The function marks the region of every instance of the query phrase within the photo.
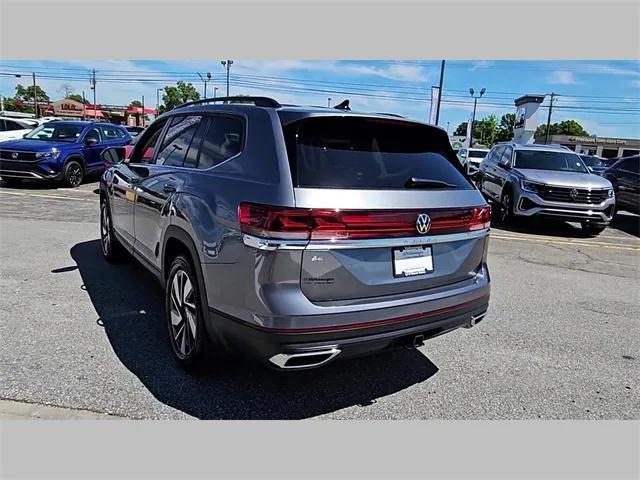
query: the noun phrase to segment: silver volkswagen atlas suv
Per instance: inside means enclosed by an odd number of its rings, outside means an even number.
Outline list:
[[[339,108],[284,106],[266,97],[230,97],[189,102],[162,115],[145,130],[126,160],[123,148],[111,148],[102,155],[108,167],[100,182],[102,253],[110,262],[126,251],[157,277],[165,289],[166,323],[173,355],[184,366],[216,359],[207,352],[243,352],[276,369],[313,368],[335,360],[396,347],[417,347],[426,339],[462,327],[473,327],[487,312],[491,287],[487,263],[490,206],[466,177],[443,129],[393,115],[354,113],[344,101]]]
[[[548,217],[569,221],[580,222],[583,229],[592,234],[600,234],[611,221],[614,213],[615,203],[614,191],[611,183],[603,177],[590,172],[578,154],[563,146],[528,144],[502,143],[494,146],[482,162],[477,180],[478,187],[486,197],[500,205],[499,213],[501,222],[507,224],[515,218]]]

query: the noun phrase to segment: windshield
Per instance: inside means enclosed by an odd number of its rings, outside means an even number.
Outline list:
[[[290,163],[295,183],[298,187],[370,189],[405,189],[408,180],[413,178],[423,180],[423,189],[429,182],[445,184],[445,188],[472,189],[471,185],[446,157],[431,128],[404,122],[366,118],[348,118],[332,116],[306,119],[287,125],[284,129]]]
[[[566,152],[541,151],[527,150],[520,150],[516,152],[514,167],[521,169],[533,169],[561,171],[585,173],[589,173],[583,162],[577,154]]]
[[[483,158],[487,156],[488,151],[484,151],[470,150],[468,153],[468,157],[475,158]]]
[[[586,155],[584,156],[580,156],[581,160],[582,159],[586,166],[591,167],[600,167],[604,166],[603,162],[599,159],[595,157]]]
[[[85,127],[81,125],[74,125],[57,122],[49,122],[38,127],[26,134],[25,138],[36,140],[70,142],[75,142]]]

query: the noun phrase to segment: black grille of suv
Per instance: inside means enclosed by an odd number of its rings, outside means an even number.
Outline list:
[[[37,160],[35,152],[18,152],[7,150],[0,150],[0,159],[7,160],[30,161]]]
[[[590,190],[586,189],[579,189],[559,187],[538,186],[537,189],[538,196],[548,201],[571,203],[598,204],[605,200],[608,195],[606,190],[598,189],[594,189]]]

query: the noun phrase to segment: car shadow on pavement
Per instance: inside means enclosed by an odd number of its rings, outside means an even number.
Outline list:
[[[640,237],[640,216],[629,212],[617,212],[612,222],[609,227],[610,228],[632,235],[636,237]]]
[[[502,225],[492,217],[491,228],[497,231],[505,231],[517,233],[523,233],[532,235],[565,237],[576,238],[585,238],[591,236],[591,234],[582,229],[580,224],[571,223],[559,220],[544,218],[518,219],[513,221],[508,225]]]
[[[103,327],[115,353],[123,364],[134,374],[159,401],[195,417],[203,419],[302,419],[324,414],[348,407],[375,403],[378,398],[392,394],[428,379],[439,370],[430,360],[417,350],[400,350],[362,358],[333,363],[319,369],[294,372],[278,372],[248,361],[234,360],[206,371],[188,372],[180,368],[172,359],[164,318],[164,297],[158,282],[141,266],[132,260],[115,265],[107,264],[102,258],[99,240],[78,243],[71,250],[71,255],[78,267],[86,290],[99,316],[97,323]]]

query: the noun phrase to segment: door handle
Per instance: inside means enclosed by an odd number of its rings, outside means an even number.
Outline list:
[[[165,183],[163,187],[163,192],[168,193],[175,193],[176,191],[176,185],[172,183]]]

